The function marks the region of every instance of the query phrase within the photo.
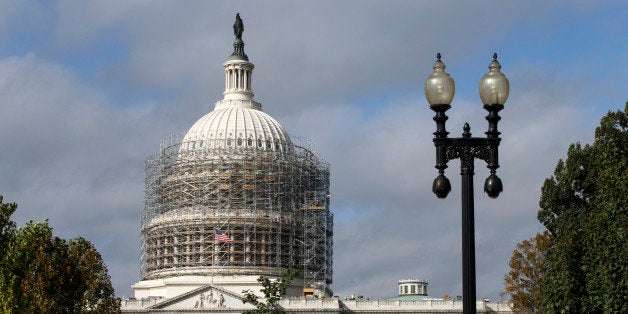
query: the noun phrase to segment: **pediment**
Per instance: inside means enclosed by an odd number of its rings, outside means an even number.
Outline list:
[[[210,285],[206,285],[175,297],[163,301],[152,306],[146,309],[165,310],[189,310],[200,311],[204,310],[217,313],[223,312],[227,313],[231,312],[235,309],[242,310],[254,308],[249,304],[244,304],[242,301],[244,297],[240,295],[219,287]]]

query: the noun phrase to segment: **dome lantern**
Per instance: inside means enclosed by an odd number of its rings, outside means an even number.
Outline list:
[[[242,39],[242,33],[244,29],[243,22],[238,12],[236,15],[236,20],[233,26],[235,38],[233,46],[234,50],[228,61],[224,63],[225,74],[226,78],[225,83],[225,91],[223,94],[225,100],[246,100],[251,101],[254,95],[251,88],[252,76],[252,72],[254,68],[253,64],[249,62],[248,56],[244,53],[244,43]]]

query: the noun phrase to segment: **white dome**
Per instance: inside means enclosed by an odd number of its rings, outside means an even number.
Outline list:
[[[217,105],[215,110],[200,118],[189,130],[183,139],[181,149],[188,150],[194,150],[206,148],[218,148],[249,149],[279,152],[285,152],[291,150],[291,142],[289,136],[282,126],[273,118],[267,114],[250,106],[228,106],[222,107]]]

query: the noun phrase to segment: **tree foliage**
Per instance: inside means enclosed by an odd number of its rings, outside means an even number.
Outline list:
[[[250,290],[243,290],[242,292],[245,297],[242,303],[249,303],[255,306],[256,310],[247,311],[245,314],[266,314],[270,313],[274,314],[285,313],[285,311],[278,307],[278,303],[282,296],[286,294],[287,287],[291,282],[294,277],[298,275],[299,270],[292,269],[288,269],[282,278],[273,281],[263,276],[258,277],[257,281],[260,283],[263,288],[260,291],[264,294],[264,298],[263,302],[259,300],[255,293]]]
[[[64,313],[87,312],[114,312],[119,310],[119,302],[116,298],[105,266],[100,255],[89,241],[79,238],[68,241],[54,236],[48,222],[29,222],[23,227],[18,227],[9,219],[17,207],[14,203],[4,204],[0,195],[0,309],[5,313]]]
[[[553,176],[545,180],[542,189],[538,219],[548,230],[551,240],[546,256],[541,283],[542,306],[544,312],[587,312],[628,313],[628,111],[628,102],[624,111],[610,112],[602,118],[600,126],[596,128],[594,144],[582,146],[578,143],[571,145],[565,161],[559,160]]]
[[[541,298],[540,281],[543,275],[543,265],[545,261],[545,254],[550,242],[550,236],[548,232],[539,233],[535,236],[518,244],[513,252],[509,265],[510,269],[509,273],[505,276],[505,291],[502,295],[509,295],[513,303],[513,307],[516,312],[531,313],[536,313],[540,312],[539,306]]]
[[[15,223],[9,219],[17,208],[17,204],[13,203],[3,203],[3,197],[4,196],[0,195],[0,257],[5,255],[8,244],[11,237],[12,230],[16,229],[15,228]]]
[[[91,242],[81,237],[69,241],[69,252],[71,259],[77,261],[77,270],[84,284],[81,290],[82,293],[78,307],[82,309],[96,309],[100,311],[118,310],[120,302],[115,296],[114,290],[105,264],[100,254]]]

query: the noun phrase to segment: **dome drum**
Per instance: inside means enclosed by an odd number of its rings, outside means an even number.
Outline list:
[[[225,228],[227,221],[218,219],[197,220],[193,223],[183,221],[165,226],[155,226],[151,228],[143,228],[142,233],[146,240],[144,250],[146,256],[142,259],[147,268],[142,270],[148,274],[144,279],[152,279],[163,278],[176,273],[194,274],[198,275],[211,273],[217,275],[230,275],[262,272],[267,275],[275,275],[294,265],[298,265],[299,261],[294,259],[299,248],[291,224],[285,224],[274,222],[263,223],[253,219],[242,219],[237,224],[232,222],[229,228]],[[214,239],[214,226],[220,226],[229,232],[231,242],[219,242]]]
[[[144,280],[168,277],[177,274],[214,274],[227,275],[250,273],[270,275],[280,273],[289,267],[304,269],[305,278],[331,283],[331,238],[333,234],[333,217],[328,209],[329,179],[329,166],[309,150],[291,143],[286,152],[260,149],[244,150],[225,148],[182,149],[188,142],[178,142],[178,144],[165,144],[162,152],[147,160],[146,205],[143,215],[141,235],[143,239],[142,274]],[[216,229],[227,233],[233,242],[216,242],[214,234]],[[310,265],[304,266],[304,260],[311,261]],[[322,243],[322,248],[313,250]]]

